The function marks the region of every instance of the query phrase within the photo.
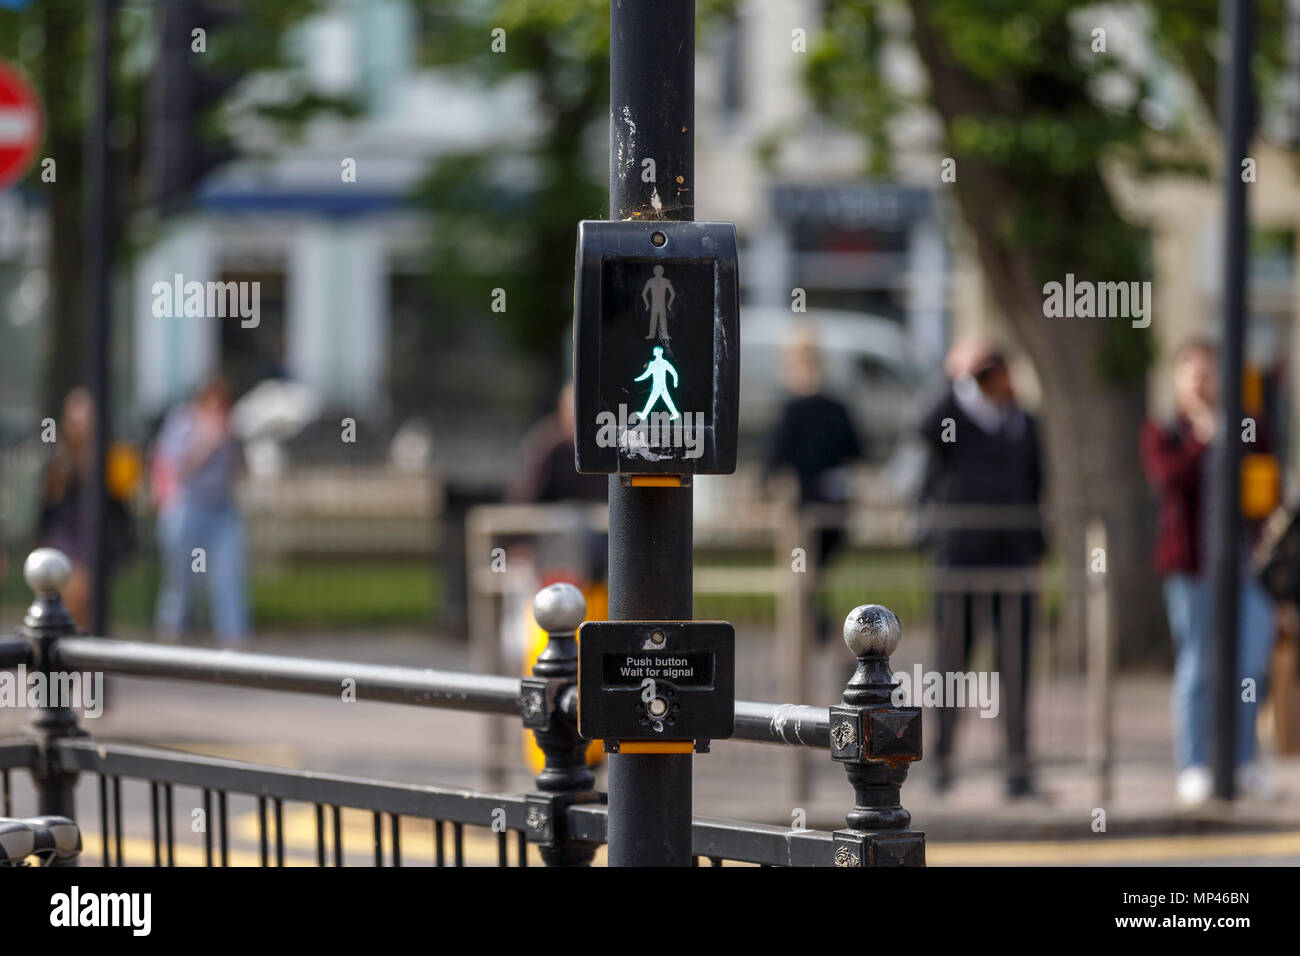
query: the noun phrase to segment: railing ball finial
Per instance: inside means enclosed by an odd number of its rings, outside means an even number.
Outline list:
[[[574,803],[595,801],[595,778],[586,761],[587,742],[578,734],[575,715],[565,712],[564,697],[575,697],[578,668],[577,630],[586,616],[586,603],[581,590],[569,583],[555,583],[538,591],[533,602],[533,619],[549,636],[533,667],[532,674],[521,681],[520,704],[524,727],[531,729],[544,758],[544,767],[536,779],[538,793],[528,796],[528,838],[539,845],[540,853],[548,866],[589,866],[594,857],[596,844],[574,839],[568,834],[567,807]]]
[[[57,595],[67,587],[72,573],[71,563],[64,553],[54,548],[38,548],[29,554],[24,565],[24,579],[35,594],[39,596]]]
[[[844,642],[855,658],[872,657],[890,657],[901,641],[901,627],[895,613],[881,605],[868,604],[856,607],[846,617],[843,629]]]
[[[576,631],[586,616],[585,598],[577,587],[568,583],[557,583],[544,588],[536,594],[533,604],[533,616],[538,625],[549,634],[570,633]]]
[[[835,831],[835,866],[924,865],[924,834],[908,829],[912,817],[901,805],[901,786],[907,776],[909,764],[921,757],[921,709],[894,705],[891,695],[897,686],[888,661],[901,642],[901,626],[895,614],[884,606],[868,604],[855,607],[846,617],[843,634],[848,649],[857,660],[857,667],[845,688],[841,704],[829,708],[831,757],[842,763],[855,795],[855,806],[845,815],[849,830]]]
[[[72,563],[62,551],[51,548],[38,548],[30,553],[24,562],[24,579],[35,595],[26,613],[19,633],[29,641],[32,649],[31,669],[41,672],[47,681],[53,680],[51,672],[57,668],[57,647],[59,639],[75,634],[76,624],[61,599],[61,593],[69,584],[72,574]],[[67,702],[51,699],[34,711],[26,732],[33,737],[42,755],[31,772],[38,794],[39,813],[76,819],[74,794],[78,771],[61,768],[49,754],[50,743],[61,738],[86,736],[86,732],[79,727],[76,715]],[[54,865],[75,865],[75,858],[54,861]]]

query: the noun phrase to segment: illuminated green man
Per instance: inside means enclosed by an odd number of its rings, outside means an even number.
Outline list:
[[[670,420],[675,420],[680,414],[669,396],[666,384],[667,373],[672,375],[674,388],[679,387],[678,373],[672,365],[662,357],[663,347],[656,346],[653,350],[654,357],[647,365],[643,373],[633,381],[640,382],[652,376],[652,389],[646,404],[639,414],[643,421],[660,397],[670,412]]]

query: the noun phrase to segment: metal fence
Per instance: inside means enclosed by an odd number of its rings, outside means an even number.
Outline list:
[[[925,508],[875,498],[851,508],[820,506],[798,508],[791,495],[762,497],[748,476],[738,475],[719,483],[727,508],[704,507],[694,527],[696,558],[692,584],[700,616],[725,618],[746,629],[746,655],[738,663],[738,685],[748,685],[750,694],[788,700],[822,699],[842,678],[826,658],[818,635],[825,609],[868,586],[898,613],[910,637],[898,666],[910,676],[918,663],[927,672],[999,671],[1006,700],[995,721],[978,721],[978,737],[953,757],[970,769],[1002,771],[1011,765],[1003,727],[1017,712],[1012,695],[1017,620],[994,621],[995,608],[1019,606],[1009,599],[1027,595],[1029,652],[1028,763],[1086,774],[1100,798],[1110,791],[1115,748],[1114,715],[1115,646],[1113,597],[1106,573],[1088,573],[1083,581],[1074,578],[1059,550],[1041,565],[1023,566],[944,567],[931,560],[919,543],[938,530],[1014,532],[1043,526],[1038,508],[997,506]],[[524,630],[519,619],[537,579],[524,560],[516,560],[516,542],[548,536],[598,534],[607,528],[607,510],[601,505],[478,505],[467,520],[466,575],[470,588],[470,644],[477,669],[508,672],[524,655],[509,640]],[[813,752],[795,750],[768,764],[792,807],[816,799],[827,780]],[[505,721],[496,721],[486,737],[485,766],[503,782],[519,748]],[[969,655],[947,645],[940,607],[968,620],[973,640]],[[840,534],[844,546],[830,566],[819,564],[817,542],[826,530]],[[1086,527],[1085,554],[1108,551],[1105,526],[1095,520]],[[739,747],[713,764],[742,764],[754,758]],[[1149,741],[1130,741],[1129,753],[1151,757]],[[490,559],[500,549],[511,556],[509,573]],[[931,726],[932,759],[939,736]]]
[[[591,865],[606,840],[606,806],[585,759],[587,744],[577,733],[577,628],[585,608],[577,591],[538,602],[534,613],[550,638],[530,677],[517,678],[139,643],[78,636],[59,595],[70,573],[66,558],[56,551],[41,549],[29,556],[24,573],[36,596],[16,637],[0,638],[0,668],[22,668],[41,679],[47,690],[21,739],[0,740],[0,816],[14,815],[13,771],[31,774],[38,814],[61,814],[84,824],[96,814],[77,812],[77,784],[85,774],[94,778],[99,832],[95,845],[104,866],[124,864],[123,792],[130,782],[148,787],[150,843],[154,865],[231,865],[231,802],[255,800],[259,865],[286,865],[285,810],[302,806],[314,815],[315,855],[313,864],[342,866],[357,855],[346,846],[345,811],[370,814],[365,853],[375,866],[399,866],[417,855],[438,866],[467,864],[467,843],[494,845],[496,865],[527,865],[531,846],[548,866]],[[493,793],[286,769],[154,747],[90,739],[59,690],[83,674],[124,675],[303,693],[517,717],[534,733],[546,760],[532,793]],[[899,795],[910,764],[921,757],[920,709],[892,707],[889,657],[901,638],[897,619],[887,609],[868,605],[855,609],[845,624],[845,640],[859,662],[840,703],[827,707],[737,701],[734,739],[825,751],[844,768],[854,796],[844,829],[823,831],[696,817],[691,830],[695,865],[731,862],[773,866],[857,866],[924,865],[924,834],[912,829]],[[192,790],[199,801],[189,816],[201,820],[201,856],[176,836],[177,788]],[[415,835],[425,846],[415,854]]]

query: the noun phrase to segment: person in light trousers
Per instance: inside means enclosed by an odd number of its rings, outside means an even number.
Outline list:
[[[243,463],[241,446],[230,430],[231,385],[220,376],[207,382],[197,393],[190,413],[177,422],[174,434],[169,436],[179,487],[173,513],[168,515],[170,544],[165,555],[164,585],[158,608],[158,629],[163,638],[175,638],[184,632],[196,585],[206,579],[214,633],[220,645],[241,647],[249,638],[250,628],[246,581],[246,555],[243,524],[235,501],[235,484]]]

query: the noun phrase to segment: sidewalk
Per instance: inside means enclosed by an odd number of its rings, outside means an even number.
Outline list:
[[[1037,779],[1041,794],[1033,798],[1011,800],[1004,795],[1002,775],[992,768],[978,768],[959,777],[953,789],[941,796],[935,792],[923,762],[915,764],[903,789],[902,803],[912,814],[913,826],[926,832],[928,841],[1072,840],[1089,838],[1100,820],[1110,836],[1144,836],[1284,830],[1300,830],[1300,758],[1267,761],[1285,795],[1277,801],[1265,802],[1242,798],[1223,806],[1212,803],[1193,810],[1181,810],[1174,802],[1174,775],[1171,766],[1133,761],[1115,768],[1113,794],[1106,800],[1096,799],[1092,778],[1082,766],[1040,767]],[[773,823],[791,820],[793,801],[765,788],[766,799],[754,799],[755,787],[736,787],[735,776],[710,773],[704,756],[697,761],[696,812],[711,815],[763,819]],[[812,799],[801,802],[809,827],[832,829],[842,827],[853,793],[841,769],[817,767]],[[736,792],[748,792],[751,796],[737,800]]]
[[[983,719],[972,709],[959,717],[954,748],[954,787],[942,795],[933,786],[935,766],[924,759],[914,764],[902,792],[902,805],[912,813],[913,824],[935,841],[1008,840],[1065,840],[1087,838],[1104,817],[1105,832],[1112,835],[1161,835],[1252,830],[1300,829],[1300,756],[1276,757],[1265,727],[1262,759],[1283,792],[1279,800],[1266,802],[1240,798],[1227,805],[1210,804],[1188,811],[1176,806],[1171,740],[1170,673],[1119,674],[1112,692],[1113,759],[1110,797],[1102,799],[1088,764],[1088,706],[1082,678],[1038,672],[1031,687],[1030,738],[1038,796],[1026,799],[1008,799],[1002,767],[1002,719]],[[843,771],[822,754],[812,754],[812,797],[802,803],[810,827],[840,827],[852,793]],[[713,780],[712,755],[697,760],[697,811],[725,816],[754,815],[760,801],[752,797],[737,801],[733,782],[729,798],[726,779]],[[730,773],[751,774],[766,763],[789,768],[789,758],[773,760],[769,748],[746,743],[715,747],[719,755],[729,748],[745,751],[741,760],[728,760]],[[916,662],[929,668],[927,636],[913,631],[906,635],[892,662],[896,671],[910,671]],[[764,792],[762,818],[789,819],[793,809],[789,789],[776,775]],[[813,667],[813,677],[823,676],[816,704],[835,694],[833,665]],[[934,724],[931,710],[923,716],[923,739]],[[748,696],[738,674],[739,694]]]

